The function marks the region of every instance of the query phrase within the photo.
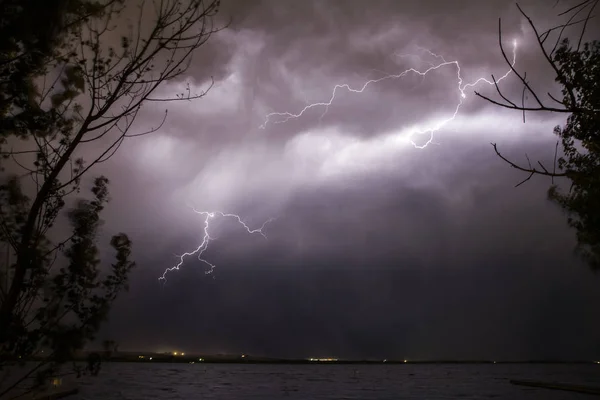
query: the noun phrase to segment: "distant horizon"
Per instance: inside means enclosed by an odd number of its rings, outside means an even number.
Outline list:
[[[210,358],[223,358],[234,359],[238,358],[242,361],[263,360],[290,361],[311,361],[315,363],[356,362],[406,363],[516,363],[591,363],[600,364],[600,361],[593,358],[586,359],[566,358],[562,359],[558,358],[525,358],[517,359],[485,358],[404,358],[400,357],[396,358],[392,357],[388,358],[374,357],[346,357],[328,354],[320,354],[308,356],[285,357],[266,355],[258,355],[250,353],[222,352],[212,353],[195,351],[185,352],[164,351],[136,350],[127,349],[123,350],[111,351],[113,355],[121,354],[126,355],[162,356],[186,359],[199,357]],[[106,350],[99,348],[82,349],[82,353],[104,353]],[[317,359],[332,359],[329,361],[321,361]]]

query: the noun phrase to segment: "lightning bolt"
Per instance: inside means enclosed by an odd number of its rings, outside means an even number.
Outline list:
[[[259,128],[264,130],[269,123],[277,124],[286,122],[292,119],[299,118],[305,114],[308,110],[318,107],[324,107],[325,109],[320,118],[323,118],[334,101],[338,92],[343,88],[352,93],[363,93],[370,85],[379,83],[386,80],[395,79],[399,79],[411,73],[425,77],[428,73],[447,66],[455,66],[457,74],[457,86],[460,97],[458,103],[450,117],[421,129],[417,128],[413,128],[408,134],[409,139],[415,148],[423,149],[433,142],[434,133],[451,121],[454,120],[467,96],[466,90],[484,82],[490,85],[494,85],[503,80],[512,73],[512,68],[494,82],[482,77],[471,83],[463,83],[463,79],[461,73],[461,67],[458,61],[448,61],[442,56],[423,48],[419,48],[420,51],[427,53],[440,62],[437,64],[428,63],[430,67],[421,71],[414,68],[411,68],[397,74],[391,74],[380,78],[368,80],[360,87],[354,88],[347,84],[336,84],[328,101],[312,103],[306,106],[299,112],[295,114],[290,112],[274,112],[267,114],[263,123]],[[416,135],[424,135],[429,133],[429,138],[423,145],[417,145],[412,138]],[[517,41],[513,40],[513,56],[511,67],[516,64]]]
[[[320,119],[324,117],[335,100],[337,94],[342,88],[352,93],[363,93],[370,85],[379,83],[386,80],[399,79],[411,73],[424,77],[431,72],[449,66],[456,67],[457,89],[461,96],[451,116],[434,124],[421,129],[413,128],[409,133],[409,139],[415,148],[423,149],[433,142],[434,133],[451,121],[455,119],[466,97],[466,90],[484,82],[490,85],[494,85],[503,80],[511,74],[512,68],[498,79],[491,81],[482,77],[471,83],[464,83],[461,73],[461,67],[458,61],[448,61],[442,56],[434,53],[427,49],[419,48],[420,52],[425,52],[440,63],[436,64],[428,62],[429,68],[422,70],[411,68],[397,74],[391,74],[375,79],[368,80],[360,88],[354,88],[347,84],[336,84],[328,101],[309,104],[296,114],[289,112],[275,112],[267,114],[263,123],[260,128],[264,130],[269,123],[277,124],[284,123],[292,119],[302,117],[308,110],[318,107],[325,107]],[[192,256],[197,256],[198,260],[209,266],[209,270],[204,274],[212,274],[216,266],[202,257],[204,253],[208,248],[210,242],[216,239],[210,236],[209,231],[210,221],[217,217],[234,218],[250,234],[259,234],[267,239],[263,231],[266,225],[275,219],[271,218],[264,222],[260,228],[252,230],[244,223],[239,215],[228,213],[218,212],[198,211],[194,209],[195,213],[204,216],[204,234],[201,244],[195,249],[178,256],[179,260],[177,264],[166,269],[158,279],[166,282],[166,276],[169,272],[180,269],[187,257]],[[422,145],[417,145],[413,139],[414,135],[423,135],[429,133],[429,139]],[[516,64],[517,41],[513,40],[513,58],[511,68]],[[397,55],[403,57],[407,55]]]
[[[187,257],[197,255],[198,260],[209,266],[211,268],[204,274],[212,274],[216,266],[202,257],[204,253],[208,248],[210,242],[216,239],[216,238],[210,236],[209,231],[210,221],[217,217],[230,218],[234,218],[250,234],[258,234],[267,239],[267,237],[263,231],[263,230],[267,224],[275,220],[275,218],[270,218],[262,224],[260,228],[256,229],[252,229],[245,224],[239,215],[230,213],[225,213],[217,211],[212,212],[192,210],[199,215],[204,216],[204,225],[203,234],[204,234],[201,244],[195,249],[178,256],[179,260],[177,264],[172,267],[167,268],[158,279],[166,282],[166,276],[169,272],[180,269]]]

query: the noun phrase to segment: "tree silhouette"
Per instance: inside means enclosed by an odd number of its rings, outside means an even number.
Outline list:
[[[526,75],[512,66],[503,48],[501,19],[499,23],[499,44],[503,57],[524,86],[520,100],[510,100],[496,84],[497,93],[502,100],[496,100],[476,92],[478,96],[498,106],[521,111],[524,123],[526,112],[552,112],[569,114],[565,126],[558,126],[553,130],[560,140],[556,143],[554,168],[548,169],[539,160],[535,167],[527,156],[527,165],[521,165],[505,157],[498,149],[496,143],[492,144],[497,155],[512,167],[527,173],[527,177],[516,186],[525,183],[535,175],[551,176],[553,180],[548,192],[549,199],[561,206],[568,216],[568,224],[575,229],[578,242],[577,250],[593,270],[600,270],[600,41],[584,42],[584,36],[600,0],[584,0],[558,14],[567,18],[566,22],[542,32],[537,29],[536,25],[517,3],[517,7],[532,29],[543,58],[553,70],[556,82],[560,85],[562,98],[547,92],[548,101],[533,90]],[[560,190],[554,182],[554,177],[563,177],[571,183],[568,191]],[[571,29],[580,29],[574,41],[564,35]],[[562,146],[562,156],[557,158],[559,142]],[[532,99],[529,104],[525,102],[526,95]],[[550,37],[555,37],[551,44],[547,44]]]
[[[163,82],[183,77],[194,53],[218,30],[212,23],[220,5],[220,0],[156,0],[152,1],[96,0],[0,0],[0,149],[3,172],[0,188],[0,239],[9,249],[13,261],[6,266],[5,276],[9,282],[6,289],[0,286],[0,397],[13,397],[34,382],[40,383],[93,338],[118,293],[127,287],[127,277],[134,265],[130,259],[132,243],[124,233],[115,234],[109,242],[116,256],[109,268],[101,268],[97,238],[102,221],[100,215],[109,198],[108,179],[102,176],[93,178],[88,197],[77,200],[66,214],[70,234],[57,240],[56,224],[64,213],[69,195],[82,193],[82,179],[93,166],[109,159],[126,139],[155,132],[166,121],[167,111],[154,127],[134,134],[131,128],[145,102],[189,101],[203,97],[208,89],[195,93],[188,84],[186,92],[169,97],[152,96]],[[32,369],[19,377],[11,376],[10,366],[33,356],[42,360]],[[82,147],[91,145],[100,153],[87,161],[78,156]],[[135,20],[126,18],[135,11]]]

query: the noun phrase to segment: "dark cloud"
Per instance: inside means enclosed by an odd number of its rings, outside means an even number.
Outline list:
[[[169,120],[159,134],[127,143],[117,156],[99,170],[112,178],[113,201],[107,212],[106,232],[122,230],[132,233],[139,268],[132,278],[132,291],[123,297],[103,335],[119,338],[123,348],[172,349],[253,353],[288,356],[333,354],[344,357],[475,358],[598,358],[600,326],[592,310],[600,299],[592,273],[573,255],[575,239],[559,209],[546,200],[547,179],[536,179],[516,189],[512,187],[524,177],[497,158],[488,142],[497,142],[508,157],[524,161],[524,153],[551,165],[554,148],[553,126],[562,122],[562,116],[530,115],[524,125],[521,114],[496,108],[475,97],[470,90],[456,118],[434,134],[434,143],[419,151],[406,139],[411,130],[450,118],[460,98],[455,65],[443,67],[423,78],[413,75],[372,84],[361,95],[341,89],[330,108],[316,107],[297,119],[260,128],[269,112],[298,112],[309,103],[329,101],[335,83],[359,87],[367,80],[440,61],[417,47],[426,47],[448,60],[458,60],[466,83],[508,71],[497,47],[497,20],[502,16],[508,39],[519,38],[518,65],[527,69],[540,87],[551,81],[512,1],[457,1],[312,1],[224,1],[224,17],[233,16],[231,28],[216,35],[194,60],[188,77],[199,91],[212,75],[216,85],[203,100],[169,106]],[[202,239],[203,219],[189,208],[239,213],[250,227],[257,228],[270,217],[278,217],[264,229],[269,239],[248,234],[232,221],[216,219],[210,230],[216,239],[204,255],[217,266],[213,275],[206,275],[207,265],[191,257],[161,285],[157,278],[178,260],[176,255],[195,248]],[[543,1],[529,1],[522,5],[545,25],[556,12]],[[150,124],[164,108],[148,105],[139,124]],[[502,82],[505,92],[520,97],[520,88],[513,76]],[[162,90],[175,92],[185,83],[173,81]],[[428,136],[414,137],[423,144]],[[485,93],[494,94],[488,84]]]

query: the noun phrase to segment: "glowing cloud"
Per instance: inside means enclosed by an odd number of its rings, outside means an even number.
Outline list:
[[[425,77],[429,73],[444,67],[452,66],[456,68],[457,89],[460,94],[459,100],[450,116],[422,126],[415,127],[405,132],[411,142],[415,148],[423,149],[433,142],[434,133],[456,118],[457,115],[466,97],[466,90],[474,87],[480,83],[484,82],[490,85],[494,85],[495,83],[483,77],[476,80],[470,83],[463,83],[463,79],[461,73],[461,67],[458,61],[446,61],[444,57],[434,53],[426,49],[421,50],[440,62],[437,64],[433,64],[428,68],[422,71],[412,68],[403,71],[398,74],[392,74],[376,79],[367,80],[360,88],[352,88],[349,84],[345,83],[336,84],[328,101],[311,103],[297,113],[287,112],[275,112],[267,114],[260,128],[264,130],[269,123],[277,124],[284,123],[292,119],[299,118],[303,116],[307,111],[317,107],[322,107],[324,108],[321,118],[325,116],[329,108],[335,100],[338,92],[342,89],[346,89],[346,91],[359,94],[364,92],[370,85],[375,84],[392,79],[399,79],[404,77],[409,74],[414,74]],[[427,135],[428,139],[423,144],[419,145],[413,139],[415,135]],[[517,40],[513,40],[513,54],[512,67],[516,62]],[[505,79],[513,71],[510,68],[506,73],[496,80],[497,83]]]

